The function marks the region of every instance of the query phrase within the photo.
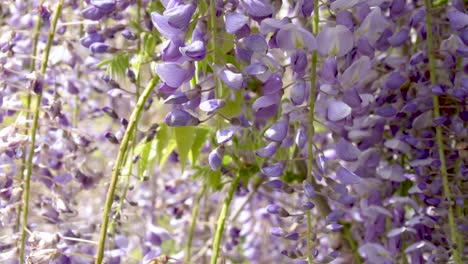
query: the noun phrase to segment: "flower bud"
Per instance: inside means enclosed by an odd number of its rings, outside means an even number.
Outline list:
[[[181,126],[194,126],[200,123],[199,119],[193,116],[189,113],[181,109],[175,109],[167,114],[165,118],[165,123],[169,126],[174,126],[172,127]]]
[[[220,167],[222,163],[223,155],[224,157],[224,152],[225,150],[223,145],[222,145],[211,151],[208,157],[208,161],[211,169],[214,171],[218,170]]]

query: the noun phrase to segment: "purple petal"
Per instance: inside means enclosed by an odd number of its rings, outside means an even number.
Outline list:
[[[385,83],[385,88],[393,90],[400,89],[407,80],[407,78],[402,75],[398,72],[392,72],[388,77]]]
[[[183,31],[180,29],[170,25],[167,17],[163,16],[156,12],[152,12],[151,15],[151,19],[153,24],[160,33],[163,36],[168,39],[173,40],[180,40],[183,35]]]
[[[303,183],[303,187],[305,196],[310,199],[315,199],[316,195],[316,193],[314,187],[306,180],[304,180]]]
[[[388,38],[388,42],[393,46],[396,47],[403,45],[408,39],[409,41],[409,29],[405,28],[403,28],[397,33],[392,36],[393,37]]]
[[[300,81],[295,83],[294,83],[290,91],[290,96],[291,102],[295,105],[300,105],[305,101],[306,97],[306,85],[304,81]]]
[[[270,177],[278,177],[282,176],[284,168],[284,164],[283,162],[279,162],[272,165],[268,166],[262,168],[261,171],[265,176]]]
[[[207,100],[201,103],[199,106],[202,111],[208,112],[212,112],[217,110],[225,106],[226,102],[224,99],[209,99],[211,100]]]
[[[266,209],[268,213],[280,216],[281,217],[288,217],[289,215],[289,213],[283,208],[278,205],[274,204],[268,205]]]
[[[351,107],[353,108],[357,108],[361,106],[362,100],[356,88],[356,87],[353,86],[345,90],[343,94],[343,101]]]
[[[101,19],[102,18],[106,15],[106,12],[94,6],[90,6],[92,5],[89,6],[81,11],[81,15],[86,19],[92,20],[96,21]]]
[[[315,38],[312,33],[308,31],[293,24],[289,24],[284,26],[277,32],[276,37],[276,42],[278,47],[285,50],[294,50],[298,48],[303,47],[307,49],[305,50],[312,51],[317,48],[317,43]]]
[[[284,238],[290,240],[295,241],[299,240],[299,233],[297,232],[293,232],[289,234],[284,236]]]
[[[304,51],[300,50],[297,50],[291,57],[291,67],[293,72],[299,75],[303,75],[307,67],[308,60],[307,59],[307,55]]]
[[[182,104],[187,102],[190,100],[185,92],[180,92],[173,94],[169,96],[165,99],[163,103],[166,104]]]
[[[267,158],[271,157],[276,153],[278,145],[279,144],[275,142],[271,142],[266,146],[255,151],[256,155],[261,156],[259,157]]]
[[[468,27],[468,14],[461,12],[458,10],[454,8],[450,8],[447,12],[447,16],[449,20],[452,27],[453,28],[457,30],[463,29]]]
[[[179,48],[180,53],[184,55],[192,60],[198,61],[203,59],[206,55],[206,47],[204,42],[199,40],[193,42],[187,46]]]
[[[114,11],[115,5],[115,0],[91,0],[90,3],[94,6],[100,9],[104,12],[108,13]]]
[[[232,13],[227,15],[226,16],[225,20],[226,19],[225,23],[226,27],[226,32],[232,34],[239,30],[245,25],[247,24],[248,20],[248,18],[247,17],[240,13]]]
[[[108,51],[109,47],[109,46],[103,43],[99,42],[94,42],[96,43],[91,44],[89,48],[92,53],[106,53]]]
[[[268,95],[262,96],[256,99],[252,107],[256,116],[262,118],[268,118],[273,116],[276,115],[279,102],[280,98],[278,95],[274,94],[270,95]]]
[[[180,126],[191,126],[199,124],[200,122],[197,118],[193,116],[189,113],[181,109],[175,109],[167,114],[165,118],[165,123],[169,126],[175,126],[173,127]]]
[[[338,143],[336,145],[336,153],[338,157],[339,158],[345,161],[355,161],[359,159],[360,153],[359,149],[356,146],[349,142],[343,139],[340,139]]]
[[[222,144],[231,140],[234,135],[234,130],[229,128],[227,129],[221,129],[216,132],[216,139],[218,144]]]
[[[393,0],[392,4],[390,8],[390,14],[392,18],[396,18],[398,16],[402,14],[405,9],[406,5],[406,0]]]
[[[354,21],[353,14],[350,12],[346,10],[337,13],[336,18],[336,24],[344,26],[350,30],[353,30],[354,28]]]
[[[331,57],[326,59],[322,66],[322,71],[321,69],[320,75],[326,83],[330,84],[334,84],[336,82],[337,70],[337,64],[336,59]]]
[[[351,51],[354,45],[353,36],[352,32],[346,27],[341,25],[338,25],[334,27],[326,27],[321,30],[318,34],[317,39],[318,51],[321,55],[326,56],[336,56],[340,57],[346,55],[350,51]]]
[[[232,89],[237,90],[241,89],[244,85],[244,81],[243,76],[241,73],[235,73],[228,69],[225,69],[221,71],[220,75],[219,75],[221,80],[229,87]]]
[[[393,181],[397,182],[401,182],[406,180],[404,169],[399,165],[397,164],[391,164],[393,165],[388,165],[377,169],[377,175],[384,179]]]
[[[343,119],[347,117],[351,114],[352,110],[350,106],[343,102],[342,101],[330,100],[328,103],[327,112],[327,116],[330,121],[338,121]]]
[[[224,148],[225,147],[221,146],[211,151],[208,157],[209,164],[211,169],[214,171],[218,170],[222,163],[222,161],[224,154]]]
[[[332,2],[330,6],[331,10],[335,13],[339,12],[343,10],[349,9],[353,7],[363,0],[337,0],[333,2]]]
[[[352,63],[344,72],[340,77],[339,80],[342,85],[346,87],[348,87],[356,83],[360,83],[358,82],[363,79],[368,73],[372,71],[370,58],[366,56],[362,56],[357,60]]]
[[[364,38],[359,38],[359,39],[356,45],[357,46],[357,50],[364,55],[368,56],[371,58],[375,57],[374,56],[375,49],[372,47],[368,40],[369,39],[362,37]]]
[[[264,73],[268,70],[268,67],[261,63],[253,63],[249,65],[244,69],[244,72],[249,75],[260,75]]]
[[[167,41],[166,47],[165,45],[164,47],[161,56],[163,61],[168,62],[177,62],[182,56],[180,49],[182,44],[181,41]]]
[[[274,179],[276,180],[273,180],[265,182],[265,184],[269,186],[274,189],[278,190],[283,189],[281,188],[285,185],[283,181],[278,179]]]
[[[104,42],[105,40],[104,36],[102,34],[96,33],[90,33],[92,34],[88,34],[84,37],[80,39],[80,42],[84,47],[89,48],[91,44],[98,42]]]
[[[284,140],[288,132],[289,123],[285,120],[280,120],[272,125],[272,126],[265,131],[264,136],[267,140],[276,142],[280,142]]]
[[[183,66],[177,63],[169,62],[164,63],[156,64],[155,70],[156,74],[158,74],[162,81],[168,85],[168,86],[176,88],[181,86],[185,82],[192,78],[194,73],[194,66],[190,63],[185,63]]]
[[[274,32],[278,30],[288,24],[288,21],[284,20],[280,20],[271,18],[267,18],[262,21],[260,27],[260,33],[264,34],[265,35],[269,33]]]
[[[343,167],[341,167],[336,174],[336,178],[340,181],[340,183],[348,185],[359,183],[361,178],[354,173]]]
[[[378,41],[385,29],[386,29],[391,25],[385,18],[379,6],[375,8],[369,13],[366,17],[359,28],[355,31],[358,36],[363,36],[367,38],[372,46]]]
[[[280,75],[276,73],[272,73],[274,74],[271,74],[267,81],[262,85],[262,91],[263,95],[271,94],[275,94],[283,88],[283,84],[282,79]]]
[[[191,4],[186,4],[188,5],[179,5],[169,9],[165,10],[163,14],[167,19],[169,25],[176,28],[180,29],[184,29],[188,26],[193,14],[195,10],[195,6]]]
[[[377,115],[388,118],[395,116],[397,114],[397,110],[392,106],[390,105],[385,105],[381,107],[376,109],[375,112]]]
[[[266,54],[268,47],[265,37],[259,34],[252,34],[242,40],[246,48],[251,51],[257,53],[262,54]]]
[[[296,144],[299,149],[302,149],[307,141],[307,135],[306,131],[302,128],[299,128],[296,134],[295,141]]]
[[[249,16],[253,18],[255,20],[259,21],[263,19],[271,16],[273,12],[272,7],[263,0],[244,0],[243,2]]]
[[[386,147],[394,150],[398,150],[402,152],[403,153],[409,153],[410,149],[411,150],[410,146],[406,143],[398,139],[389,139],[391,140],[386,140],[384,144],[385,146]]]

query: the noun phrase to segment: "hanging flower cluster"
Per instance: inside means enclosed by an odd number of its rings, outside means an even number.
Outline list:
[[[0,226],[12,240],[1,242],[0,259],[6,263],[24,262],[31,263],[222,263],[465,263],[467,254],[468,108],[468,13],[464,1],[346,0],[323,1],[311,0],[280,1],[268,0],[170,0],[152,1],[140,0],[18,1],[0,5],[0,76],[0,161]]]

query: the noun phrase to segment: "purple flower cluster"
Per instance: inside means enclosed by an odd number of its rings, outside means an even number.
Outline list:
[[[468,16],[465,1],[341,0],[326,1],[306,0],[283,1],[265,0],[172,0],[150,1],[145,0],[23,1],[0,2],[0,184],[0,254],[1,263],[90,263],[280,263],[466,263],[467,250],[468,152]]]

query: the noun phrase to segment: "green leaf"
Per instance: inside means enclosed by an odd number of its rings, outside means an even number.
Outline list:
[[[170,137],[169,130],[168,126],[164,123],[161,123],[158,129],[156,136],[157,141],[156,152],[157,159],[160,163],[161,162],[164,149],[165,149],[169,142]]]
[[[152,142],[146,142],[146,139],[143,139],[141,143],[139,143],[135,149],[135,155],[139,155],[138,166],[138,179],[143,180],[145,173],[147,169],[148,162],[151,149]]]
[[[234,35],[230,34],[228,34],[227,32],[223,34],[222,38],[222,46],[220,47],[221,49],[222,55],[226,54],[232,50],[234,49],[234,45],[235,41],[234,39]]]
[[[437,0],[432,3],[432,7],[435,8],[443,5],[447,5],[448,4],[448,0]]]
[[[200,167],[197,166],[193,175],[193,178],[196,180],[200,178],[204,181],[211,190],[216,191],[220,190],[222,186],[221,183],[221,177],[222,175],[220,170],[214,171],[211,170],[208,166]]]
[[[177,145],[177,148],[182,171],[185,169],[185,166],[189,152],[191,149],[194,142],[195,136],[195,127],[191,126],[183,126],[179,127],[174,127],[174,134]]]
[[[122,80],[126,78],[126,70],[129,66],[129,61],[128,54],[124,53],[119,53],[121,54],[116,54],[113,58],[106,62],[104,62],[98,65],[99,66],[105,65],[107,64],[106,74],[107,74],[113,79],[117,79]]]
[[[145,175],[149,175],[151,171],[152,172],[155,165],[156,159],[158,156],[156,153],[157,146],[157,142],[156,138],[149,142],[148,143],[145,137],[136,147],[134,153],[140,157],[138,161],[138,177],[140,180],[144,180]]]
[[[212,189],[214,191],[219,191],[221,188],[221,177],[222,175],[220,170],[214,171],[213,171],[208,168],[209,172],[207,176],[206,180],[208,187]]]
[[[160,168],[163,168],[168,158],[172,152],[176,149],[177,145],[176,141],[174,139],[170,139],[167,143],[166,147],[162,150],[162,154],[161,157],[159,164]]]
[[[159,41],[154,34],[144,34],[143,41],[143,48],[146,57],[152,57],[154,53],[156,46]]]
[[[229,118],[231,118],[237,116],[241,113],[243,100],[242,96],[240,92],[241,91],[236,91],[235,96],[235,101],[229,100],[226,101],[226,105],[222,108],[218,110],[219,113]]]
[[[202,149],[204,144],[205,144],[209,131],[209,129],[208,128],[198,127],[195,132],[195,136],[191,149],[190,154],[190,160],[192,165],[196,165],[197,160]]]

